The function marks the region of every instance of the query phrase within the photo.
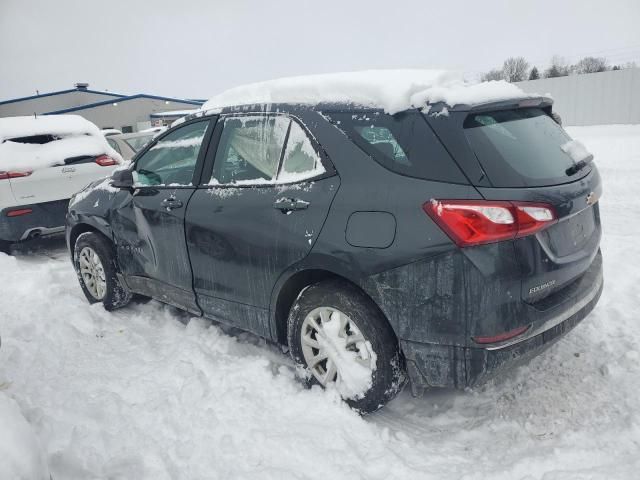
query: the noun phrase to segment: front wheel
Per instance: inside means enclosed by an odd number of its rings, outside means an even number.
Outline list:
[[[108,239],[99,233],[85,232],[80,235],[75,243],[73,259],[74,266],[82,289],[87,299],[91,303],[102,302],[106,310],[112,310],[126,305],[132,298],[130,291],[119,282],[117,275],[117,267],[112,246]]]
[[[405,379],[402,360],[395,335],[386,319],[373,302],[354,286],[344,281],[330,280],[310,286],[301,293],[291,309],[288,321],[288,340],[291,356],[296,363],[305,367],[312,382],[327,388],[335,388],[349,405],[362,413],[370,413],[380,408],[393,398],[401,390]]]

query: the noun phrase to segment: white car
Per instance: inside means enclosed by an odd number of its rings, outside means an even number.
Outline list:
[[[109,128],[105,128],[107,129],[102,129],[101,132],[105,137],[115,135],[119,135],[123,132],[117,129]]]
[[[135,155],[139,151],[143,148],[163,130],[158,131],[160,132],[151,131],[139,132],[127,134],[113,135],[107,136],[106,139],[110,146],[120,154],[125,161],[131,160]]]
[[[68,202],[72,195],[93,181],[108,176],[122,161],[121,156],[109,146],[104,136],[94,124],[77,115],[53,115],[40,117],[29,116],[0,118],[0,248],[6,249],[10,243],[41,235],[63,231]]]

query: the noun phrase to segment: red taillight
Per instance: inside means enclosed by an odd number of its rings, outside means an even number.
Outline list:
[[[107,155],[101,155],[95,159],[95,163],[96,163],[101,166],[110,166],[117,165],[117,161]]]
[[[32,174],[32,171],[0,171],[0,180],[5,179],[18,178],[22,177],[26,177]]]
[[[451,238],[457,245],[463,247],[491,243],[529,235],[539,231],[556,221],[555,211],[551,205],[527,202],[494,201],[476,200],[431,200],[423,205],[424,210]]]
[[[18,209],[14,210],[11,210],[6,213],[7,218],[8,217],[14,217],[28,214],[32,213],[32,209]]]
[[[529,325],[520,327],[505,333],[500,334],[493,336],[485,336],[473,337],[474,342],[478,344],[485,344],[500,343],[518,336],[524,333],[529,329]]]

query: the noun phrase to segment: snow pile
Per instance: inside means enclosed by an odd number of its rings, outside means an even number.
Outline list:
[[[228,90],[210,99],[203,105],[202,110],[213,110],[231,106],[261,103],[288,103],[312,105],[323,103],[348,103],[375,108],[381,108],[391,114],[411,108],[424,108],[428,103],[444,102],[451,106],[462,104],[476,104],[509,99],[531,97],[516,86],[505,81],[493,81],[473,84],[466,81],[461,74],[442,70],[374,70],[293,77],[284,78],[241,86]]]
[[[49,480],[49,473],[39,443],[30,426],[23,416],[17,404],[0,390],[0,478],[16,480]]]
[[[0,170],[13,170],[22,171],[39,169],[57,165],[62,165],[65,159],[82,156],[95,156],[106,154],[120,162],[122,158],[107,142],[100,130],[92,123],[77,115],[52,115],[35,117],[29,116],[0,118]],[[13,140],[40,135],[51,135],[57,139],[46,143],[25,143]]]
[[[45,453],[53,479],[125,478],[130,479],[354,479],[575,480],[636,480],[640,469],[640,334],[637,303],[640,296],[640,269],[632,259],[640,256],[640,224],[634,219],[640,209],[637,181],[640,176],[640,126],[568,128],[593,152],[604,183],[605,193],[601,200],[605,290],[594,312],[563,339],[528,364],[483,387],[465,391],[434,391],[414,400],[406,391],[376,414],[361,418],[338,400],[336,391],[306,390],[296,382],[290,360],[277,349],[247,334],[231,335],[219,327],[154,302],[107,313],[100,306],[89,306],[79,287],[62,240],[55,246],[15,258],[0,254],[0,336],[0,384],[25,413]]]

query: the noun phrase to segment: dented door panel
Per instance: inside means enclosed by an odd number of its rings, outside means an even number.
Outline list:
[[[256,317],[260,319],[259,323],[245,315],[225,319],[240,327],[267,336],[269,335],[268,314],[270,297],[273,287],[281,273],[307,255],[316,241],[328,212],[332,200],[339,185],[339,176],[286,186],[221,187],[198,188],[187,208],[186,227],[187,244],[193,268],[193,281],[196,294],[205,314],[219,318],[225,316],[225,311],[234,312],[238,308],[232,307],[218,308],[215,299],[254,307],[264,312]],[[305,208],[286,210],[274,205],[282,198],[292,199],[307,203]]]
[[[192,288],[191,279],[191,269],[184,236],[184,218],[185,208],[194,190],[193,188],[161,188],[143,187],[123,196],[121,202],[113,211],[112,226],[117,245],[117,252],[120,266],[123,274],[129,277],[137,277],[131,286],[139,293],[156,297],[159,283],[178,289],[179,295],[169,295],[164,301],[186,307],[191,311],[198,310]],[[182,203],[184,207],[169,209],[163,206],[163,202],[172,198]],[[170,301],[175,296],[177,301]]]

